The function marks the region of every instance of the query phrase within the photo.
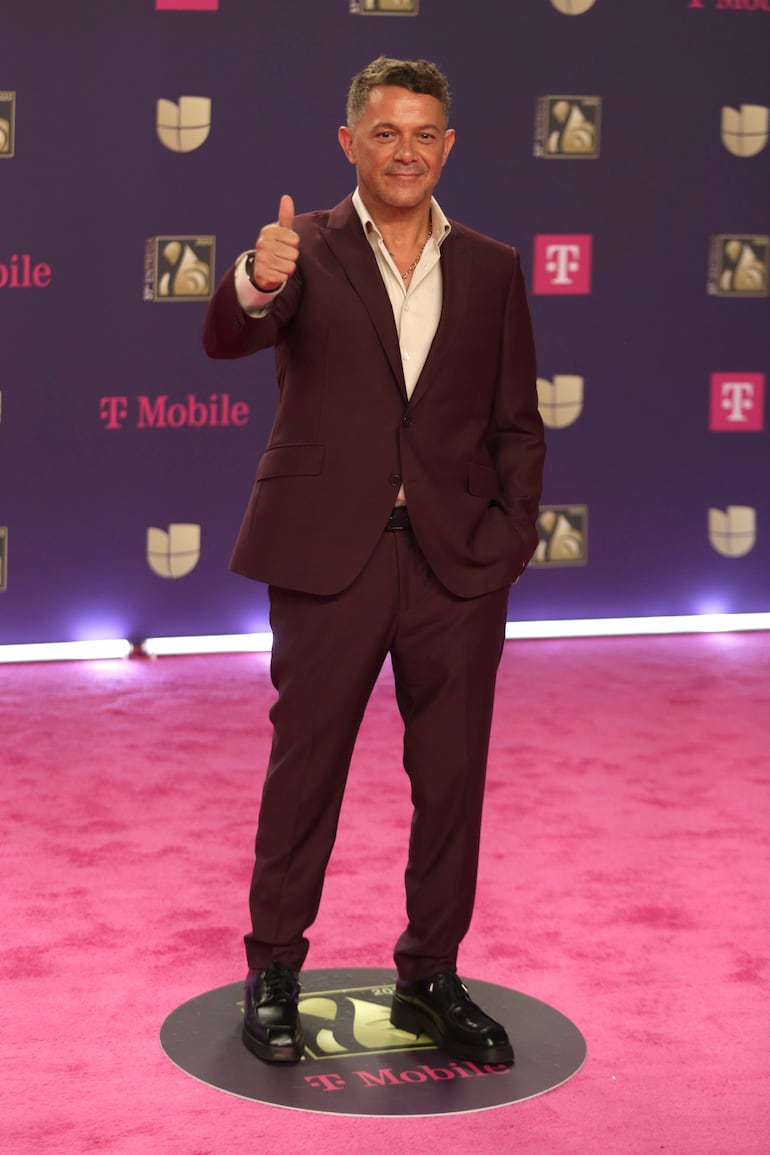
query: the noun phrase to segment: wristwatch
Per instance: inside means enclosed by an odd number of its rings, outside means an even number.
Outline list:
[[[279,286],[273,289],[266,289],[259,285],[255,280],[253,274],[255,259],[255,252],[249,252],[246,257],[244,268],[245,273],[253,287],[259,292],[265,294],[271,294],[278,291]]]

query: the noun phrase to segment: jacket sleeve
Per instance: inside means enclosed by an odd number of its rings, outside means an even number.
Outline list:
[[[275,345],[282,327],[288,324],[296,311],[301,294],[301,281],[298,271],[294,274],[266,314],[258,318],[250,318],[240,307],[235,286],[235,267],[231,266],[222,279],[209,303],[202,329],[203,348],[209,357],[217,359],[232,359],[245,356]]]

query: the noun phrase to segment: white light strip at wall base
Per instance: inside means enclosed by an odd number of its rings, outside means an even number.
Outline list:
[[[770,612],[736,614],[703,614],[674,616],[520,622],[507,622],[505,635],[507,639],[533,639],[651,635],[736,632],[747,631],[770,631]]]
[[[270,652],[272,645],[272,634],[268,632],[237,635],[222,635],[182,637],[148,638],[141,647],[145,654],[151,657],[171,655],[248,652]]]
[[[524,622],[507,622],[505,634],[506,639],[564,639],[568,638],[740,632],[745,631],[770,631],[770,612],[735,614],[711,614],[603,619],[586,619]],[[8,645],[0,645],[0,663],[127,658],[138,649],[125,639],[98,641]],[[251,652],[270,652],[272,637],[269,632],[246,634],[148,638],[137,651],[148,657],[194,654]]]
[[[507,639],[533,639],[699,633],[751,631],[770,631],[770,612],[749,614],[709,614],[680,616],[521,622],[507,622],[505,635]],[[268,652],[271,648],[271,634],[267,632],[254,634],[171,638],[149,638],[143,645],[142,650],[150,656],[236,652]]]
[[[132,644],[126,639],[32,644],[0,645],[0,663],[17,663],[74,660],[92,660],[122,658],[127,658],[132,651]]]

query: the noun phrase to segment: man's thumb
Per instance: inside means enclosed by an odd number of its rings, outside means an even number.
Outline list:
[[[288,195],[283,195],[280,201],[278,217],[278,224],[282,227],[289,229],[293,229],[295,210],[294,203],[292,197]]]

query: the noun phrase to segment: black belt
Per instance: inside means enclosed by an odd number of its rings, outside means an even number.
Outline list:
[[[394,531],[407,530],[411,529],[411,525],[407,508],[406,506],[395,506],[391,512],[386,527],[386,531]]]

